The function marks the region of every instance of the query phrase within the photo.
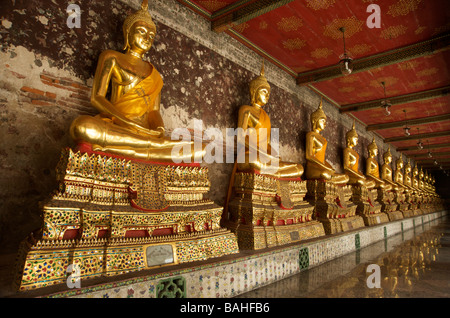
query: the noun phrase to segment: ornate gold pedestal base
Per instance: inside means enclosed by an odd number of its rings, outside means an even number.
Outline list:
[[[107,155],[81,153],[66,149],[62,154],[57,170],[57,177],[60,182],[59,190],[43,207],[44,226],[36,237],[31,236],[22,244],[17,264],[16,283],[20,290],[38,288],[67,281],[67,266],[72,265],[79,269],[76,274],[81,279],[102,276],[111,276],[161,266],[208,259],[238,252],[236,236],[228,230],[220,227],[223,208],[204,198],[210,187],[207,170],[198,166],[180,166],[132,161]]]
[[[389,219],[386,213],[381,212],[382,206],[377,200],[378,193],[376,189],[372,189],[368,190],[365,186],[357,185],[351,185],[352,192],[352,196],[351,201],[357,205],[356,214],[362,217],[366,226],[378,225],[384,223],[389,222]]]
[[[234,177],[233,195],[228,205],[229,218],[222,223],[238,236],[239,249],[244,250],[249,249],[254,250],[277,246],[325,235],[322,224],[316,221],[312,220],[314,207],[305,201],[306,185],[304,181],[278,179],[274,177],[252,173],[237,172]]]
[[[350,201],[352,194],[351,186],[338,186],[328,182],[319,180],[307,180],[307,194],[306,198],[311,204],[315,206],[315,218],[322,223],[326,234],[333,234],[343,232],[362,227],[364,227],[364,221],[362,217],[356,214],[357,205]]]

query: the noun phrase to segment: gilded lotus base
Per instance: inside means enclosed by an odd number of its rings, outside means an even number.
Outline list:
[[[234,175],[233,195],[228,205],[228,217],[223,224],[238,236],[239,250],[249,249],[254,250],[296,242],[325,235],[322,224],[313,220],[313,207],[303,199],[306,193],[306,182],[299,180],[285,180],[255,173],[247,173],[239,172]]]
[[[69,265],[78,265],[81,271],[80,278],[85,279],[100,276],[111,276],[160,266],[208,259],[238,252],[237,237],[228,230],[220,227],[223,208],[205,198],[210,188],[207,168],[191,165],[158,164],[131,160],[106,154],[74,152],[70,149],[64,149],[57,167],[57,179],[60,183],[59,188],[49,201],[42,206],[44,226],[35,237],[31,236],[22,244],[16,270],[16,282],[20,290],[36,288],[64,282],[67,277],[66,271]]]

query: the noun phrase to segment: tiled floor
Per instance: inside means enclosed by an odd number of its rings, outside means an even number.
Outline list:
[[[446,298],[450,297],[450,220],[446,216],[444,220],[430,222],[386,239],[351,253],[272,284],[238,296],[240,298],[359,298],[363,297],[372,298],[413,298]],[[379,287],[369,288],[367,282],[372,283],[376,282],[377,270],[367,271],[370,264],[375,264],[379,266]]]

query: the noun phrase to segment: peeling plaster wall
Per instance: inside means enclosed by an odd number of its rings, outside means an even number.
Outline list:
[[[121,50],[123,43],[121,26],[125,17],[140,6],[140,0],[84,1],[71,1],[81,6],[81,28],[69,29],[66,24],[68,2],[59,0],[2,1],[0,8],[2,19],[0,27],[1,48],[0,53],[0,133],[2,137],[0,148],[0,253],[15,251],[20,241],[32,231],[43,226],[38,203],[48,198],[56,188],[55,169],[62,148],[75,146],[68,133],[71,121],[81,114],[96,115],[96,111],[88,102],[98,56],[105,49]],[[254,53],[227,35],[212,33],[208,22],[173,0],[152,0],[150,10],[158,29],[154,47],[146,56],[162,74],[165,85],[162,92],[162,116],[169,131],[178,127],[194,128],[194,120],[202,120],[204,129],[217,128],[222,130],[236,127],[238,108],[249,103],[248,83],[259,74],[262,59]],[[318,106],[321,98],[309,88],[297,86],[294,78],[267,62],[265,75],[272,87],[270,102],[265,108],[271,119],[272,127],[280,129],[280,148],[282,160],[305,163],[304,154],[305,136],[310,129],[309,116]],[[345,146],[345,132],[350,129],[352,121],[349,117],[340,115],[335,106],[324,100],[324,109],[329,119],[324,135],[329,140],[327,158],[338,172],[342,172],[342,151]],[[223,206],[232,164],[209,164],[212,183],[210,198]],[[361,155],[361,168],[364,173],[366,150],[372,138],[361,125],[357,124],[360,144],[355,148]],[[381,151],[382,140],[376,139]],[[382,153],[378,160],[382,164]],[[395,159],[397,153],[392,149]]]

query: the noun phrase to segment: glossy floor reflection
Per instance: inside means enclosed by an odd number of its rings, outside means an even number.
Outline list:
[[[347,255],[310,269],[275,283],[238,296],[236,298],[397,298],[427,298],[432,297],[439,298],[450,297],[450,221],[448,216],[425,224],[391,237]],[[372,272],[367,273],[367,269],[370,264],[378,264],[380,271],[380,288],[368,288],[367,281],[374,282]]]

